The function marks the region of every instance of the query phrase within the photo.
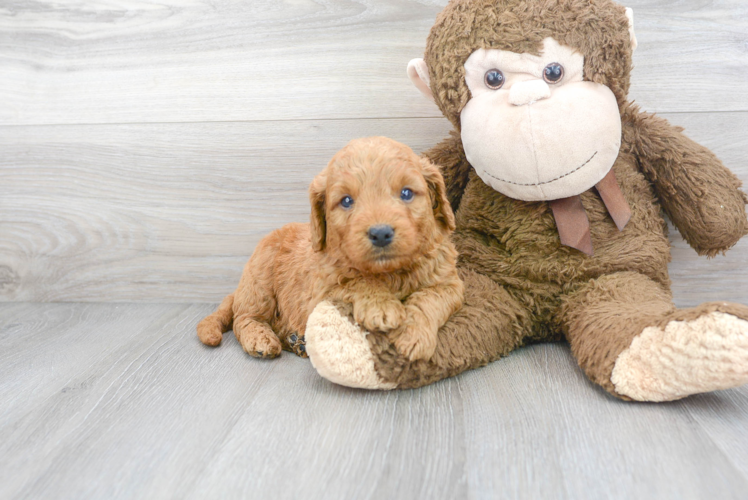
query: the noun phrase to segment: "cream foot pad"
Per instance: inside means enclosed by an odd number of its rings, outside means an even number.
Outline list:
[[[366,338],[367,332],[341,315],[340,311],[329,301],[318,304],[308,319],[305,335],[306,351],[314,367],[321,376],[335,383],[350,387],[370,389],[394,389],[396,384],[382,381],[375,369],[373,356]]]
[[[691,321],[670,321],[664,329],[657,327],[648,327],[634,340],[629,348],[620,354],[616,361],[611,378],[617,392],[638,401],[671,401],[694,394],[735,387],[748,382],[748,322],[726,313],[713,312]]]

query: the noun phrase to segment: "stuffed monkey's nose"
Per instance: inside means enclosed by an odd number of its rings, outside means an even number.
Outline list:
[[[509,92],[509,102],[513,105],[520,106],[533,103],[543,99],[549,98],[551,94],[548,84],[542,80],[531,80],[514,83]]]

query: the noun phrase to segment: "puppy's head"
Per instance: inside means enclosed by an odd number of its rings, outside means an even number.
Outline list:
[[[449,204],[443,179],[437,168],[427,160],[419,157],[407,146],[383,137],[353,140],[334,156],[324,171],[315,179],[310,187],[312,239],[314,250],[337,254],[353,267],[365,272],[375,273],[388,272],[406,267],[423,254],[436,247],[455,227],[454,217]]]

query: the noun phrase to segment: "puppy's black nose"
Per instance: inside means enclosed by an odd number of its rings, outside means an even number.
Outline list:
[[[384,247],[390,244],[394,237],[394,230],[391,226],[387,225],[376,225],[369,228],[368,234],[369,238],[373,245],[380,247]]]

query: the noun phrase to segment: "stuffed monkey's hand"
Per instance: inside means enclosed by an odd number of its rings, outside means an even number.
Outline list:
[[[388,332],[399,327],[405,321],[406,315],[405,308],[401,301],[393,296],[379,295],[372,295],[374,296],[360,297],[353,302],[353,315],[355,321],[369,331],[373,331]]]
[[[713,256],[730,248],[743,236],[748,234],[748,220],[745,209],[748,198],[740,189],[741,181],[708,149],[698,144],[684,135],[681,128],[670,125],[665,119],[639,111],[634,105],[626,110],[627,119],[623,129],[624,140],[634,145],[642,171],[654,185],[663,209],[691,247],[702,255]]]
[[[427,359],[431,358],[436,350],[437,342],[437,330],[433,328],[432,323],[425,315],[421,309],[414,305],[406,306],[407,317],[403,325],[389,334],[390,341],[392,341],[399,353],[410,360]]]

